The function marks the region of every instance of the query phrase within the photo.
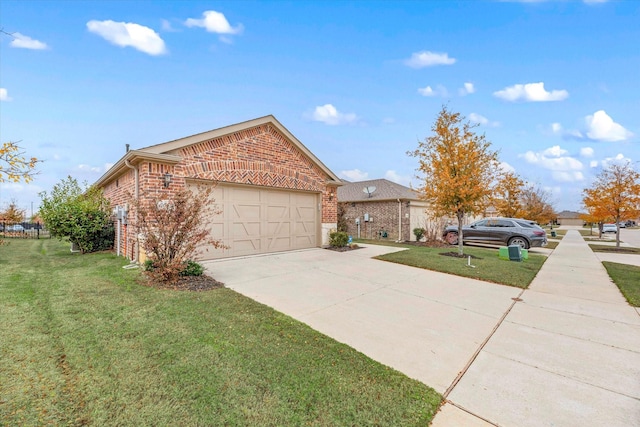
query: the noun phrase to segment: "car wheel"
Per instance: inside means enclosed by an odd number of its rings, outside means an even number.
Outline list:
[[[528,241],[524,238],[520,237],[513,237],[508,241],[508,245],[517,245],[524,249],[529,249],[529,245]]]
[[[452,245],[457,245],[458,243],[458,234],[455,232],[454,232],[451,231],[446,234],[445,239],[446,242]]]

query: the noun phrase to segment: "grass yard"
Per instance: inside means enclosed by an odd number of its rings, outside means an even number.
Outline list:
[[[602,263],[606,269],[609,275],[630,304],[636,307],[640,307],[640,267],[636,266],[604,261]]]
[[[468,258],[462,259],[439,254],[447,252],[457,251],[457,247],[435,248],[396,244],[392,246],[408,247],[408,250],[388,254],[376,257],[378,259],[456,275],[522,288],[527,288],[546,260],[546,256],[542,255],[529,253],[529,259],[519,262],[499,259],[497,249],[464,246],[464,253],[479,258],[470,260],[474,268],[467,266]]]
[[[301,323],[225,288],[204,292],[158,290],[138,284],[139,270],[123,270],[126,260],[107,253],[84,255],[70,253],[69,245],[53,240],[16,240],[0,248],[0,425],[93,425],[97,426],[180,425],[299,425],[322,426],[349,425],[428,425],[441,401],[441,396],[430,388],[368,358],[362,354],[315,331]]]
[[[554,240],[548,240],[547,245],[544,247],[547,249],[554,249],[558,246],[559,242],[560,241]]]
[[[631,247],[625,246],[618,247],[611,245],[607,245],[589,244],[590,248],[595,252],[615,253],[628,254],[635,254],[640,255],[640,248]]]

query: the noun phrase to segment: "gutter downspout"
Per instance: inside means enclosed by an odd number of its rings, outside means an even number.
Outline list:
[[[128,159],[125,159],[125,165],[130,168],[134,170],[134,191],[136,202],[139,198],[139,170],[137,166],[131,165]],[[134,252],[134,258],[132,261],[138,263],[138,256],[139,248],[136,247],[136,249]],[[138,213],[136,208],[136,225],[137,223],[137,217]],[[137,236],[136,239],[137,242]],[[125,245],[126,248],[126,242]],[[126,257],[126,252],[125,255]]]
[[[397,199],[398,203],[398,228],[399,232],[398,237],[398,242],[402,242],[402,220],[401,211],[402,203],[400,199]]]

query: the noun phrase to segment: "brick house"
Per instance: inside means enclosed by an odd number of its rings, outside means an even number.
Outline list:
[[[140,250],[140,236],[135,225],[136,212],[131,202],[132,196],[144,200],[167,200],[175,192],[186,187],[195,190],[199,185],[214,186],[215,203],[221,213],[207,220],[213,237],[222,240],[229,249],[216,249],[200,252],[200,260],[318,247],[328,244],[328,232],[336,227],[337,204],[336,189],[342,184],[338,177],[331,171],[274,117],[271,115],[152,146],[128,151],[94,184],[103,189],[113,208],[116,225],[116,251],[137,262],[145,256]]]
[[[409,188],[384,179],[356,182],[345,182],[343,186],[338,188],[338,200],[341,206],[343,219],[349,234],[354,237],[358,237],[358,225],[356,221],[360,222],[360,238],[373,238],[384,237],[385,232],[388,239],[401,241],[416,240],[412,230],[418,227],[423,227],[427,218],[427,203],[419,199],[419,193]]]
[[[573,226],[581,226],[584,224],[584,220],[581,217],[582,213],[573,211],[565,210],[557,214],[556,218],[556,222],[558,225]]]

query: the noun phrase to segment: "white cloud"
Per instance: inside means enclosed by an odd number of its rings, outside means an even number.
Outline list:
[[[207,32],[222,34],[230,34],[228,35],[240,34],[243,30],[242,24],[238,24],[236,27],[232,27],[224,15],[224,14],[211,10],[203,12],[203,19],[198,19],[190,18],[185,21],[185,25],[188,27],[198,27],[205,28]]]
[[[411,176],[406,176],[400,175],[394,170],[389,170],[385,172],[384,178],[388,180],[396,183],[402,185],[409,186],[409,185],[411,181]]]
[[[569,182],[584,181],[584,176],[581,171],[552,171],[552,175],[553,179],[559,182]]]
[[[382,119],[382,123],[385,124],[392,124],[396,122],[396,119],[392,117],[386,117]]]
[[[426,86],[425,88],[419,88],[418,91],[419,94],[426,97],[433,97],[437,96],[446,97],[448,96],[448,92],[444,86],[440,85],[438,85],[435,89],[430,86]]]
[[[412,68],[421,68],[440,65],[451,65],[456,62],[456,58],[450,58],[447,53],[439,53],[427,51],[420,51],[412,54],[411,59],[405,60],[404,64]]]
[[[356,182],[365,180],[369,177],[367,172],[360,171],[359,169],[352,169],[354,170],[350,170],[342,171],[340,172],[340,176],[345,179]]]
[[[539,152],[528,151],[520,156],[528,163],[551,171],[552,178],[559,182],[572,182],[585,180],[582,172],[584,165],[577,159],[567,156],[568,151],[556,145]]]
[[[592,168],[596,168],[598,165],[600,163],[596,160],[592,160],[591,162],[590,160],[589,166]]]
[[[494,96],[511,102],[518,101],[540,102],[553,101],[560,101],[566,99],[570,94],[565,90],[553,90],[550,92],[545,90],[543,81],[538,83],[518,84],[493,93]]]
[[[505,173],[509,172],[514,173],[515,173],[515,168],[506,162],[502,161],[504,162],[500,162],[499,167],[500,170]]]
[[[164,54],[167,52],[164,41],[154,30],[148,27],[133,23],[117,22],[110,20],[102,21],[92,20],[86,23],[89,31],[98,35],[115,45],[122,47],[132,47],[140,51],[154,56]]]
[[[551,124],[551,130],[554,134],[558,134],[562,132],[563,130],[562,124],[556,122]]]
[[[612,164],[616,164],[631,163],[632,161],[631,159],[624,156],[623,154],[619,153],[614,157],[610,157],[606,158],[600,162],[602,166],[604,169]]]
[[[173,27],[170,21],[166,20],[167,19],[162,19],[161,22],[161,27],[163,31],[170,32],[177,32],[178,30],[174,28]]]
[[[347,124],[355,122],[357,118],[356,114],[352,113],[341,113],[331,104],[324,104],[326,105],[316,107],[312,115],[312,120],[322,122],[328,125],[334,125]]]
[[[589,147],[582,147],[580,150],[580,156],[583,157],[593,157],[594,153],[594,152],[593,148]]]
[[[43,50],[48,48],[47,44],[43,42],[33,39],[27,36],[17,32],[10,35],[14,38],[10,43],[10,47],[21,48],[36,50]]]
[[[492,127],[496,127],[500,125],[500,123],[495,121],[491,121],[489,120],[485,117],[479,114],[475,113],[470,113],[468,117],[471,122],[476,123],[483,125]]]
[[[542,153],[544,156],[553,157],[560,157],[568,153],[568,151],[564,149],[563,149],[558,145],[545,149]]]
[[[6,88],[0,88],[0,101],[11,101],[12,99],[12,98],[8,96],[8,92]]]
[[[474,93],[475,92],[475,88],[472,82],[465,82],[463,88],[459,88],[458,92],[461,96],[465,96],[465,95]]]
[[[587,137],[592,140],[603,141],[609,142],[622,141],[629,139],[633,134],[617,123],[603,110],[599,110],[592,115],[585,116],[585,120],[587,128],[586,133]]]

